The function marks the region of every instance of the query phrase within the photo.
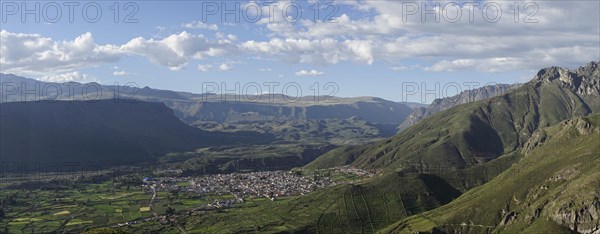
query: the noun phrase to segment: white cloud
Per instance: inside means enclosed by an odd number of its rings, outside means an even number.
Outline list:
[[[56,75],[44,76],[41,77],[40,80],[48,82],[56,82],[60,83],[67,82],[90,82],[95,80],[85,74],[81,74],[81,73],[77,71],[73,71],[75,72],[64,73]]]
[[[309,70],[311,71],[305,70],[301,70],[295,73],[296,76],[320,76],[324,75],[324,73],[316,70]]]
[[[194,35],[184,31],[179,34],[173,34],[161,40],[147,39],[140,37],[131,40],[124,45],[120,46],[120,50],[127,53],[139,55],[147,58],[153,63],[165,66],[172,70],[180,70],[185,66],[191,57],[210,50],[213,43],[208,39],[202,35]]]
[[[348,40],[344,41],[344,43],[351,52],[356,56],[356,60],[366,62],[367,64],[371,64],[374,62],[374,58],[372,44],[370,41],[364,40]]]
[[[198,70],[204,72],[213,71],[211,70],[224,71],[229,71],[233,69],[233,65],[232,67],[233,62],[227,62],[229,63],[213,64],[215,65],[207,64],[199,64],[197,67]]]
[[[227,36],[227,40],[228,39],[232,41],[236,41],[238,38],[236,35],[232,34],[228,34]]]
[[[115,76],[124,76],[129,75],[129,73],[125,71],[114,71],[113,74]]]
[[[219,27],[215,24],[209,24],[199,21],[195,21],[187,23],[186,23],[181,26],[188,29],[206,29],[215,31],[219,29]]]
[[[199,64],[197,67],[198,70],[204,72],[206,72],[210,70],[213,66],[209,64]]]
[[[312,40],[287,38],[288,39],[274,38],[267,41],[247,41],[240,44],[240,49],[246,53],[262,55],[268,55],[269,57],[281,59],[283,61],[293,63],[321,64],[324,65],[336,64],[342,61],[351,61],[360,62],[368,64],[372,63],[374,59],[372,52],[372,46],[368,41],[358,40],[348,40],[341,42],[332,38],[316,39]]]
[[[32,75],[57,74],[69,72],[82,67],[86,67],[109,62],[116,62],[120,58],[119,53],[113,50],[114,46],[108,45],[100,46],[96,45],[91,33],[85,33],[70,41],[55,41],[50,38],[44,37],[38,34],[11,33],[3,29],[0,33],[0,59],[2,72]]]
[[[231,65],[224,63],[218,66],[219,70],[224,71],[228,71],[233,69],[233,67]]]
[[[389,68],[390,70],[397,71],[409,71],[414,70],[420,67],[419,65],[412,65],[408,66],[402,65],[398,65],[400,66],[394,66]]]
[[[273,70],[270,68],[259,68],[258,71],[261,72],[270,72]]]
[[[111,44],[101,45],[96,44],[91,33],[87,32],[72,40],[58,41],[36,34],[12,33],[2,29],[0,33],[1,38],[0,59],[2,72],[36,76],[67,73],[86,67],[92,67],[107,63],[113,63],[125,56],[137,55],[147,58],[150,62],[167,67],[174,71],[182,69],[192,59],[201,59],[214,56],[224,56],[237,53],[237,46],[229,40],[212,40],[201,34],[196,35],[184,31],[178,34],[173,34],[161,39],[148,39],[141,37],[134,38],[122,45],[115,45]]]
[[[551,65],[570,66],[600,59],[597,55],[600,53],[600,21],[598,21],[598,5],[594,2],[577,2],[551,1],[535,2],[532,7],[519,6],[518,22],[514,22],[513,2],[480,2],[474,7],[460,3],[461,16],[455,24],[447,20],[456,12],[455,3],[446,1],[420,1],[414,2],[420,9],[423,2],[431,10],[437,2],[441,7],[436,9],[441,19],[438,24],[430,14],[423,23],[420,12],[403,19],[401,12],[403,1],[335,1],[339,5],[349,5],[366,14],[347,14],[343,12],[335,19],[337,23],[307,20],[292,24],[280,18],[269,19],[265,16],[259,24],[271,32],[269,41],[257,42],[252,41],[241,45],[246,49],[272,55],[277,55],[287,62],[321,64],[335,64],[341,61],[352,61],[370,64],[379,61],[395,63],[404,59],[416,59],[429,64],[428,71],[475,69],[485,71],[509,70],[502,67],[483,68],[484,64],[492,66],[507,66],[511,69],[537,69]],[[483,6],[488,3],[499,4],[503,12],[499,22],[491,22],[483,17]],[[533,15],[537,22],[525,24],[524,20],[531,12],[535,5],[539,10]],[[314,45],[311,49],[321,53],[312,53],[306,47],[294,47],[297,42]],[[577,50],[566,53],[573,48],[587,48],[588,52]],[[322,41],[332,42],[325,46],[317,46]],[[498,62],[504,58],[510,58],[510,62]],[[470,16],[471,8],[474,12],[472,23]],[[442,10],[446,4],[450,4],[447,11]]]
[[[238,38],[237,36],[233,34],[229,34],[225,35],[225,34],[220,32],[216,32],[215,34],[215,38],[219,39],[219,41],[223,42],[227,42],[229,43],[237,40]]]
[[[543,49],[538,49],[524,53],[519,56],[495,57],[476,59],[470,59],[466,58],[451,60],[442,60],[424,68],[426,71],[443,72],[450,72],[467,70],[489,72],[522,71],[532,71],[552,65],[559,65],[574,68],[590,61],[598,61],[600,52],[596,47],[588,47],[575,46],[571,47]]]
[[[449,71],[449,72],[468,69],[473,67],[477,64],[475,60],[471,59],[458,59],[451,61],[443,60],[437,63],[430,67],[425,68],[426,71]]]
[[[455,23],[443,22],[435,23],[430,16],[426,22],[422,22],[419,13],[403,21],[401,1],[336,1],[335,4],[351,6],[362,14],[343,12],[336,18],[337,23],[303,20],[297,23],[288,22],[281,14],[270,15],[269,6],[262,6],[263,17],[257,23],[266,38],[242,41],[235,35],[216,32],[214,38],[185,31],[158,38],[136,37],[123,44],[96,44],[91,32],[85,33],[73,39],[57,40],[37,34],[12,33],[5,30],[1,30],[0,57],[1,67],[0,71],[25,75],[48,76],[69,73],[82,68],[117,62],[125,56],[140,56],[155,64],[166,67],[174,71],[182,69],[193,60],[200,60],[212,57],[222,57],[225,61],[242,57],[314,65],[333,65],[343,62],[400,64],[408,60],[412,63],[421,63],[426,71],[445,71],[474,70],[492,72],[511,70],[531,70],[552,65],[571,66],[599,59],[600,49],[600,27],[597,4],[592,1],[548,1],[534,2],[540,6],[537,15],[538,23],[522,23],[523,18],[529,13],[521,9],[520,22],[516,23],[509,7],[515,2],[496,2],[504,10],[502,19],[496,23],[484,21],[480,7],[476,9],[473,22],[469,22],[469,11],[461,7],[462,19]],[[195,21],[181,25],[185,28],[218,30],[218,26]],[[232,64],[212,64],[212,67],[198,70],[231,70]],[[447,2],[443,1],[427,1],[428,6],[438,2],[443,6]],[[287,1],[280,1],[278,13]],[[399,66],[391,70],[406,70]]]

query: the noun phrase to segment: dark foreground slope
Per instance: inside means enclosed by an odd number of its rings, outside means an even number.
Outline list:
[[[580,117],[568,120],[556,125],[538,130],[535,135],[527,144],[525,158],[500,175],[483,186],[473,189],[447,205],[428,212],[407,218],[387,228],[383,232],[404,233],[413,233],[417,231],[431,231],[435,230],[451,233],[492,233],[496,232],[517,233],[569,233],[573,232],[586,233],[600,233],[600,114],[588,118]]]
[[[102,164],[108,164],[151,161],[169,152],[189,151],[204,146],[266,141],[270,139],[268,135],[252,133],[229,133],[207,132],[188,126],[175,117],[172,110],[163,104],[128,100],[128,101],[102,100],[98,101],[49,101],[0,103],[1,130],[0,135],[0,153],[2,162],[13,163],[21,162],[30,163],[70,162],[81,163],[91,162]]]
[[[539,71],[533,80],[503,95],[482,101],[461,105],[433,115],[414,126],[389,139],[365,146],[352,147],[340,150],[334,150],[312,162],[308,167],[315,168],[325,168],[344,162],[357,167],[372,169],[383,169],[389,171],[402,170],[413,167],[426,168],[430,166],[441,166],[453,169],[466,168],[493,160],[503,155],[517,151],[525,144],[534,131],[542,127],[551,125],[574,116],[585,116],[600,111],[600,64],[593,62],[575,70],[571,70],[555,67],[547,68]]]

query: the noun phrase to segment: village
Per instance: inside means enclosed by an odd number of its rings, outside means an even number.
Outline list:
[[[353,168],[346,166],[320,171],[315,171],[310,174],[304,174],[300,171],[269,171],[242,173],[221,174],[207,175],[195,177],[170,177],[146,178],[143,187],[149,192],[154,190],[171,192],[175,190],[185,193],[192,193],[202,195],[212,194],[219,195],[234,195],[235,199],[227,203],[243,202],[243,199],[248,198],[266,197],[272,200],[280,197],[304,195],[321,188],[335,186],[340,184],[356,182],[373,176],[374,173],[360,169]],[[352,179],[342,179],[344,178],[354,178]]]

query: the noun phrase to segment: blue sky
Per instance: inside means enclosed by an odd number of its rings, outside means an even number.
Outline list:
[[[512,1],[483,1],[471,6],[462,2],[432,1],[382,1],[347,0],[326,2],[306,1],[253,2],[243,1],[99,1],[87,6],[86,19],[83,11],[86,1],[74,7],[72,23],[65,2],[20,2],[2,1],[2,5],[0,71],[49,81],[93,81],[105,84],[135,82],[138,86],[201,93],[206,82],[224,83],[229,90],[249,83],[280,82],[274,91],[280,94],[283,85],[293,82],[301,87],[303,95],[314,95],[314,84],[318,82],[320,94],[329,94],[332,89],[325,89],[325,84],[332,82],[338,86],[336,94],[340,96],[376,96],[397,101],[431,102],[435,98],[455,94],[458,90],[487,84],[524,82],[532,77],[539,68],[556,65],[573,68],[593,60],[600,60],[600,1],[521,1],[518,6]],[[406,87],[415,85],[436,95],[407,95]],[[234,10],[237,2],[240,8],[223,18],[223,6]],[[97,22],[88,22],[96,19],[95,6],[103,10]],[[33,11],[22,18],[24,7]],[[126,17],[137,10],[129,19],[135,22],[125,23]],[[115,23],[115,5],[120,9]],[[297,15],[295,9],[301,9],[302,15]],[[315,17],[315,9],[319,9],[319,17]],[[256,15],[258,6],[262,14]],[[60,8],[61,16],[55,15]]]

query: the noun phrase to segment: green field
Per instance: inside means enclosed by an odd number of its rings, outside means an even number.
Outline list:
[[[114,186],[111,181],[97,184],[82,184],[74,185],[68,189],[47,190],[37,189],[26,190],[12,189],[3,189],[0,193],[0,197],[5,215],[0,221],[0,231],[14,233],[61,232],[59,231],[78,232],[97,227],[108,227],[153,216],[149,204],[152,194],[142,190],[140,186],[127,188]],[[216,199],[229,199],[232,195],[198,197],[186,194],[180,194],[176,197],[166,192],[159,192],[156,204],[154,206],[158,215],[164,215],[169,205],[176,211],[181,211],[201,206],[212,202]]]
[[[12,233],[48,232],[63,230],[80,230],[84,227],[91,226],[108,226],[126,222],[135,219],[150,217],[149,214],[140,213],[139,208],[146,205],[151,195],[139,190],[116,189],[109,182],[100,184],[91,184],[70,189],[52,190],[4,190],[0,192],[3,203],[11,204],[4,207],[5,215],[0,222],[0,229]]]
[[[332,205],[333,200],[342,204],[343,197],[326,199],[326,210],[306,210],[314,205],[307,202],[332,190],[326,189],[316,191],[316,195],[281,197],[272,200],[266,197],[244,198],[244,203],[236,203],[231,206],[211,206],[216,200],[224,201],[237,199],[233,194],[201,194],[183,191],[192,185],[191,181],[182,181],[174,183],[178,189],[168,191],[160,190],[152,203],[152,191],[148,186],[144,189],[140,173],[133,173],[111,180],[106,178],[101,182],[79,181],[65,181],[59,185],[54,182],[20,182],[16,179],[0,184],[4,188],[0,192],[0,203],[4,215],[0,221],[0,230],[9,233],[70,232],[83,232],[103,228],[133,232],[179,232],[180,228],[195,232],[214,232],[218,230],[235,230],[239,228],[246,230],[286,230],[300,228],[310,224],[304,221],[314,221],[310,217],[319,217],[319,212],[328,211],[337,212],[338,208]],[[327,176],[335,181],[348,183],[369,178],[328,169],[319,171],[309,170],[296,171],[302,176],[311,177]],[[296,221],[279,220],[272,215],[285,215],[284,210],[277,207],[286,208],[303,204],[297,211],[309,213],[297,215],[307,217]],[[346,193],[359,199],[361,188],[350,185],[343,185],[332,189],[342,194]],[[357,200],[358,208],[368,205]],[[323,225],[327,226],[329,221],[324,216]],[[254,228],[253,223],[263,225]],[[251,213],[253,217],[243,217]],[[396,219],[404,216],[393,216]]]

